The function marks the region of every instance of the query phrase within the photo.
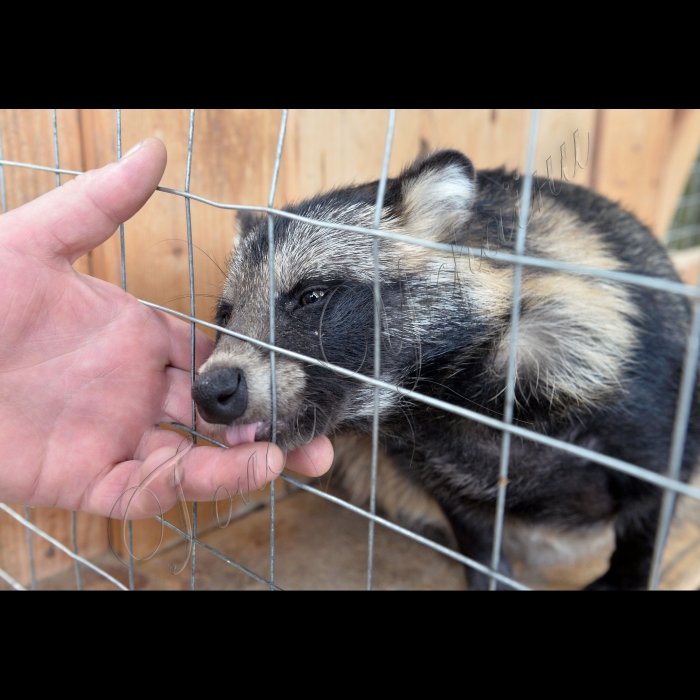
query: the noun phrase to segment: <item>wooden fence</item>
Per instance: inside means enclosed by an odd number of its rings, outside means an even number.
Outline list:
[[[568,177],[622,203],[662,238],[671,222],[678,198],[700,147],[700,110],[542,110],[535,171],[545,176],[549,158],[551,174],[558,179],[562,161]],[[291,110],[275,205],[310,195],[327,187],[379,178],[387,124],[387,110]],[[267,205],[281,114],[280,110],[197,110],[190,191],[217,201]],[[505,166],[522,169],[525,163],[530,110],[425,110],[399,110],[390,166],[390,177],[422,152],[444,147],[459,148],[469,155],[477,168]],[[189,313],[189,287],[184,200],[157,192],[142,210],[125,225],[127,290],[137,297]],[[210,319],[234,232],[235,213],[192,202],[192,218],[198,317]],[[80,171],[102,166],[116,158],[116,122],[114,110],[57,110],[60,167]],[[123,110],[122,115],[123,152],[148,135],[158,136],[168,147],[168,163],[161,185],[184,190],[189,110]],[[54,166],[51,110],[0,110],[4,159]],[[30,580],[25,528],[0,512],[0,566],[25,584]],[[8,206],[13,209],[55,187],[54,174],[13,167],[4,167]],[[75,263],[77,270],[120,285],[119,236],[114,237]],[[106,519],[78,513],[78,548],[88,558],[108,550]],[[32,521],[65,543],[70,544],[70,514],[60,509],[32,509]],[[68,557],[34,536],[37,577],[44,577],[72,565]],[[139,525],[143,538],[157,541],[155,522]],[[688,271],[697,263],[697,253],[681,256]],[[579,166],[574,170],[574,136],[577,132]]]

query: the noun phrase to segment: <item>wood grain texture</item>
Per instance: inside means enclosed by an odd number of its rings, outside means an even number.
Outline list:
[[[700,110],[542,110],[535,165],[538,176],[547,174],[547,158],[554,178],[564,172],[574,183],[590,186],[638,214],[659,236],[664,234],[700,144]],[[291,110],[275,203],[276,207],[329,188],[380,177],[389,110]],[[191,191],[219,202],[265,205],[268,201],[282,110],[197,110],[192,165]],[[531,110],[398,110],[389,173],[393,177],[419,154],[445,147],[462,149],[479,168],[504,166],[522,171],[525,165]],[[187,313],[190,307],[184,199],[158,192],[125,226],[127,290],[136,296]],[[197,317],[210,321],[235,231],[235,213],[195,202],[191,203]],[[116,159],[116,119],[114,110],[58,110],[60,166],[77,171],[99,167]],[[184,190],[189,118],[189,109],[177,110],[123,110],[122,117],[123,152],[150,134],[163,140],[168,150],[168,163],[161,185]],[[4,157],[53,166],[51,110],[0,110]],[[7,167],[5,171],[9,207],[16,207],[55,187],[54,174]],[[0,515],[0,565],[26,584],[28,577],[24,530]],[[118,285],[121,281],[119,232],[76,264],[76,268]],[[79,547],[88,554],[107,550],[105,520],[79,515]],[[34,509],[31,517],[68,544],[70,513]],[[71,564],[37,543],[37,568],[41,577]],[[138,556],[149,551],[161,534],[156,522],[137,525]],[[201,505],[203,528],[211,527],[210,505]],[[574,132],[579,135],[579,166],[574,173]],[[681,263],[694,271],[698,263],[689,258]]]
[[[192,161],[191,191],[218,202],[267,205],[282,111],[228,110],[196,111]],[[185,199],[158,192],[125,226],[125,249],[127,289],[133,296],[190,314],[189,274]],[[207,320],[212,318],[215,299],[222,285],[226,260],[230,254],[235,227],[235,212],[193,202],[191,206],[196,315]],[[168,149],[168,163],[160,185],[179,190],[185,189],[189,119],[189,110],[123,110],[122,115],[123,152],[148,135],[159,137]],[[95,274],[116,283],[120,281],[119,242],[116,235],[97,251],[100,256],[95,265]],[[161,534],[160,525],[153,520],[134,524],[134,541],[138,543],[137,557],[141,558],[157,547]],[[95,133],[117,136],[112,127],[115,114],[106,111],[94,113]],[[95,165],[99,166],[114,157],[111,146],[95,138],[93,148]],[[204,502],[199,505],[200,531],[211,527],[211,504]],[[123,557],[125,547],[118,522],[112,528],[116,545]],[[169,530],[164,531],[164,546],[177,537]],[[171,512],[167,517],[177,523],[177,513]]]
[[[671,139],[661,180],[654,231],[660,236],[664,236],[672,223],[678,204],[678,200],[685,188],[693,165],[700,155],[700,109],[681,109],[675,111],[670,140]]]
[[[592,154],[596,136],[596,122],[597,110],[590,109],[564,110],[543,109],[541,113],[535,164],[538,177],[551,177],[558,180],[565,179],[580,186],[590,186],[592,175]]]
[[[277,509],[277,538],[276,583],[285,590],[363,590],[366,586],[367,544],[367,521],[354,513],[308,493],[298,492],[280,502]],[[507,527],[504,534],[504,549],[512,564],[516,580],[537,590],[579,590],[606,571],[615,537],[610,526],[583,532],[557,532],[541,527]],[[378,590],[462,590],[466,588],[463,567],[455,561],[386,528],[376,528],[373,589]],[[700,585],[700,502],[681,497],[670,531],[661,574],[660,590],[696,590]],[[269,576],[269,509],[261,508],[232,521],[227,528],[211,530],[201,537],[206,544],[263,577]],[[171,564],[183,564],[182,544],[169,548],[164,547],[152,558],[135,566],[135,583],[137,590],[188,590],[190,585],[189,570],[173,576],[169,570]],[[265,590],[263,585],[206,550],[199,550],[197,582],[199,590]],[[40,590],[69,590],[75,586],[70,571],[43,580]],[[127,571],[109,554],[98,558],[99,565],[126,585]],[[88,571],[84,577],[87,590],[115,590],[114,585]]]
[[[663,233],[657,229],[658,211],[661,201],[661,181],[672,140],[674,110],[624,110],[601,110],[593,171],[592,187],[632,212],[659,236]]]

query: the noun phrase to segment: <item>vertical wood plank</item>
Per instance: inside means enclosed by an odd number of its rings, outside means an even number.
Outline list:
[[[267,206],[273,170],[282,110],[199,110],[196,115],[192,166],[191,191],[219,202]],[[201,318],[212,319],[215,301],[222,287],[227,260],[231,253],[235,229],[236,211],[219,209],[197,202],[191,202],[195,266],[195,282],[198,312]],[[285,173],[290,157],[290,129],[288,129],[286,146],[283,156],[278,191],[286,187]],[[277,202],[283,202],[278,193]],[[184,204],[178,204],[184,213]]]
[[[435,110],[425,109],[423,113],[423,137],[429,150],[441,148],[457,148],[469,156],[477,169],[494,168],[504,166],[508,169],[523,169],[525,164],[530,110]]]
[[[280,191],[280,199],[291,200],[308,197],[321,191],[357,182],[376,180],[380,177],[389,110],[293,110],[290,115],[289,128],[295,147],[289,161],[281,163],[285,181]]]
[[[665,236],[672,222],[678,205],[678,201],[684,190],[692,167],[698,157],[700,149],[700,109],[680,109],[675,111],[672,127],[670,144],[662,177],[656,220],[653,229],[661,238]]]
[[[572,180],[620,201],[653,227],[657,234],[664,232],[700,140],[700,110],[542,110],[536,165],[538,175],[546,175],[546,158],[551,157],[555,178],[560,175],[561,143],[566,144],[566,169],[571,177],[573,166],[573,133],[578,129],[585,164],[588,132],[591,140],[590,162]],[[379,178],[389,110],[291,110],[275,205],[280,205],[337,186]],[[281,114],[280,110],[198,110],[196,118],[191,191],[218,201],[254,204],[267,204]],[[389,176],[394,176],[420,153],[448,146],[464,151],[478,168],[499,167],[524,168],[531,110],[422,110],[398,111]],[[188,313],[189,293],[184,199],[158,192],[126,226],[127,290],[136,296]],[[235,213],[192,202],[197,315],[210,321],[235,230]],[[61,166],[78,171],[102,166],[116,159],[116,122],[114,110],[58,110]],[[150,134],[160,137],[168,148],[168,165],[161,184],[183,190],[187,147],[188,110],[123,110],[123,151]],[[50,110],[1,110],[5,158],[54,165]],[[24,529],[0,517],[0,564],[23,582],[28,580]],[[11,208],[55,187],[53,174],[5,168]],[[75,267],[120,285],[119,238],[116,234]],[[106,550],[105,522],[79,513],[80,552]],[[34,508],[32,516],[40,526],[53,527],[65,543],[71,514]],[[153,521],[137,524],[138,555],[144,554],[159,539],[160,527]],[[70,564],[37,544],[37,559],[40,576]],[[202,521],[210,522],[201,507]]]
[[[460,149],[471,158],[478,169],[503,167],[523,171],[527,155],[531,110],[497,110],[423,110],[423,129],[424,147],[430,150],[447,147]],[[545,109],[541,112],[535,166],[538,176],[546,177],[547,173],[547,159],[551,157],[550,172],[555,179],[560,179],[562,162],[565,171],[575,184],[589,185],[592,169],[587,165],[588,135],[593,144],[595,137],[596,109],[560,110]],[[574,134],[576,130],[584,153],[579,152],[579,162],[586,167],[574,169]]]
[[[539,177],[548,176],[547,161],[550,157],[550,177],[559,180],[563,177],[576,185],[590,186],[593,168],[592,157],[596,136],[596,109],[573,109],[563,110],[543,109],[541,113],[536,156],[536,170]],[[573,137],[577,132],[577,139]]]
[[[23,110],[1,109],[0,114],[2,130],[4,159],[37,164],[49,167],[54,167],[52,122],[50,110]],[[53,173],[38,171],[16,167],[5,166],[5,174],[8,209],[14,209],[55,188],[55,177]]]
[[[387,134],[389,110],[291,110],[288,123],[288,136],[281,167],[280,181],[275,204],[280,206],[287,202],[309,197],[329,188],[379,179]],[[421,110],[399,110],[396,120],[389,171],[390,177],[395,176],[417,156],[421,149]]]
[[[611,109],[601,110],[593,170],[592,187],[632,212],[658,235],[658,213],[661,200],[661,179],[664,171],[671,142],[674,111],[669,109],[637,110]]]

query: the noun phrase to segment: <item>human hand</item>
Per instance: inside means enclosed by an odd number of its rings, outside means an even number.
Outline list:
[[[0,500],[39,506],[54,506],[122,518],[125,505],[121,495],[142,483],[159,466],[174,455],[183,441],[180,435],[157,427],[160,422],[188,423],[191,416],[190,364],[190,326],[164,312],[149,309],[114,285],[76,272],[70,265],[107,239],[121,223],[132,217],[153,194],[165,170],[166,148],[157,138],[147,138],[120,161],[82,175],[30,203],[0,216],[0,443],[5,451],[0,464]],[[256,487],[276,476],[284,466],[306,475],[319,475],[329,470],[333,455],[329,439],[322,437],[285,457],[276,444],[243,442],[226,449],[202,445],[184,451],[178,470],[182,488],[187,500],[209,500],[223,486],[231,494],[248,487],[254,463]],[[164,511],[173,506],[177,497],[171,483],[155,480],[148,488],[156,495]],[[200,366],[213,349],[213,340],[198,331],[196,366]],[[143,499],[143,504],[129,509],[129,518],[149,517],[159,512],[153,499]]]

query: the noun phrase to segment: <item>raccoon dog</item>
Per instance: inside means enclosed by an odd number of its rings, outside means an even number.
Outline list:
[[[690,313],[685,297],[593,277],[524,266],[516,362],[515,424],[662,473],[666,470]],[[379,240],[382,315],[381,379],[501,420],[510,343],[513,266],[489,257],[459,255],[388,240]],[[451,525],[460,551],[479,562],[490,563],[502,432],[387,391],[379,391],[381,452],[378,503],[389,516],[416,526],[432,522],[437,503]],[[276,342],[280,346],[372,377],[373,370],[373,238],[277,217],[274,224],[276,292]],[[616,546],[607,572],[591,588],[643,588],[647,583],[661,499],[659,487],[557,449],[513,436],[505,507],[507,519],[568,529],[614,523]],[[466,155],[447,149],[422,158],[387,183],[380,229],[429,240],[488,250],[513,251],[517,233],[518,175],[500,170],[476,171]],[[644,225],[614,203],[581,187],[535,179],[533,209],[527,232],[526,255],[678,280],[666,253]],[[303,445],[319,434],[335,435],[339,479],[356,501],[366,499],[374,387],[319,366],[301,363],[277,353],[278,441],[283,450]],[[251,344],[220,334],[213,354],[201,368],[193,393],[201,417],[214,428],[258,422],[257,439],[269,437],[271,414],[269,354]],[[269,341],[269,277],[267,217],[239,216],[239,238],[218,307],[217,324],[262,341]],[[333,190],[286,208],[303,217],[372,228],[379,182]],[[686,481],[700,450],[700,392],[696,390],[682,467]],[[470,588],[484,588],[489,582],[486,576],[468,569]]]

